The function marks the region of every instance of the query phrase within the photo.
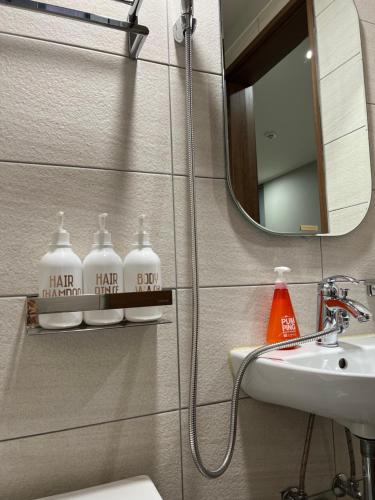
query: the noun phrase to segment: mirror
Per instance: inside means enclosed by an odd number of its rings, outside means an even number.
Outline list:
[[[343,235],[355,229],[365,217],[371,198],[372,187],[364,74],[359,20],[354,0],[245,0],[222,0],[225,79],[227,93],[228,181],[231,192],[237,206],[248,219],[267,232],[292,235]]]

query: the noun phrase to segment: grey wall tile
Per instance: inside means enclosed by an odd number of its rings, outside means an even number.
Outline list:
[[[339,235],[343,235],[348,233],[355,229],[359,224],[361,224],[367,213],[370,204],[365,202],[357,205],[346,207],[329,212],[329,224],[332,229],[330,231],[330,235],[334,236]]]
[[[336,0],[316,0],[314,1],[315,15],[318,15],[325,9],[333,2]]]
[[[365,202],[369,203],[371,199],[372,188],[371,167],[369,148],[369,136],[367,127],[365,127],[336,140],[325,146],[326,183],[327,199],[328,209],[331,211]]]
[[[139,61],[135,62],[122,57],[5,35],[0,35],[2,50],[0,54],[0,86],[4,97],[0,113],[0,160],[42,163],[157,172],[171,172],[169,114],[168,67]]]
[[[196,175],[210,177],[225,177],[224,119],[223,114],[223,88],[221,76],[201,73],[194,73],[193,101],[195,136],[195,149]],[[171,90],[171,106],[174,174],[187,174],[186,137],[186,104],[185,71],[177,68],[170,68]]]
[[[164,414],[95,426],[0,443],[0,451],[3,462],[0,474],[1,486],[1,498],[9,500],[29,500],[69,491],[73,491],[134,476],[146,474],[150,476],[165,500],[181,500],[180,447],[179,418],[177,412]]]
[[[298,477],[307,423],[307,414],[289,409],[260,403],[253,400],[241,400],[239,416],[239,433],[237,439],[237,445],[232,465],[223,477],[214,481],[203,479],[196,470],[191,458],[187,440],[187,412],[183,412],[183,454],[184,496],[185,500],[226,500],[230,499],[243,500],[279,500],[281,491],[293,485],[298,486]],[[330,488],[334,470],[332,436],[330,421],[318,417],[313,439],[312,450],[307,473],[307,488],[310,495]],[[198,416],[202,453],[205,463],[216,468],[223,456],[226,443],[229,409],[229,403],[198,408]]]
[[[173,306],[164,313],[174,322],[170,325],[149,326],[80,334],[74,333],[40,336],[25,336],[25,301],[20,299],[0,299],[0,308],[2,319],[0,330],[0,440],[33,434],[42,433],[91,424],[176,409],[179,405],[178,390],[176,320]]]
[[[233,385],[233,378],[228,361],[229,351],[236,347],[261,345],[265,343],[268,321],[272,302],[273,286],[263,286],[261,287],[236,287],[201,289],[200,294],[201,303],[199,349],[199,403],[204,404],[231,399]],[[179,323],[180,377],[182,406],[188,406],[190,366],[191,342],[191,290],[178,290]],[[311,333],[315,330],[316,314],[316,284],[309,285],[290,285],[290,292],[301,334]]]
[[[365,90],[363,84],[364,79],[363,74],[363,62],[361,56],[359,54],[321,80],[321,100],[322,122],[323,136],[324,144],[328,143],[366,125],[367,125],[367,116]]]
[[[344,274],[352,276],[358,279],[366,279],[375,276],[375,236],[373,231],[375,216],[375,207],[373,201],[364,220],[360,226],[348,235],[330,238],[322,238],[323,274],[326,276],[340,274]]]
[[[198,20],[198,24],[194,38],[194,48],[193,67],[197,70],[219,74],[223,73],[222,72],[221,36],[220,29],[219,0],[194,0],[194,6],[195,16]],[[183,45],[176,44],[172,35],[169,38],[170,64],[176,66],[185,67],[185,62],[184,49]],[[181,11],[181,0],[168,0],[168,12],[169,26],[171,30]]]
[[[317,17],[316,23],[320,77],[323,77],[356,55],[361,53],[360,23],[355,5],[352,0],[335,0]]]
[[[12,164],[1,163],[0,168],[0,180],[2,187],[2,214],[3,222],[0,228],[2,243],[0,250],[0,274],[7,277],[0,285],[0,295],[19,295],[36,292],[38,287],[38,278],[37,267],[39,260],[47,250],[50,242],[51,232],[55,230],[55,214],[60,210],[66,210],[66,227],[71,233],[71,241],[76,252],[83,258],[91,248],[94,233],[97,229],[97,213],[106,212],[110,214],[109,223],[116,249],[121,256],[131,250],[137,226],[137,216],[144,212],[147,216],[155,250],[161,257],[164,286],[174,286],[175,276],[171,176],[155,175],[62,167]]]
[[[367,87],[367,102],[370,103],[375,104],[375,37],[375,24],[364,22],[362,25],[362,37],[364,49],[364,54],[366,71]]]
[[[124,55],[128,54],[127,34],[116,30],[96,26],[52,16],[47,17],[43,14],[24,11],[4,6],[0,6],[0,31],[24,36],[33,37],[65,44]],[[149,27],[150,33],[141,52],[141,58],[157,62],[168,63],[168,32],[166,0],[152,0],[152,2],[144,2],[139,17],[139,23]],[[54,0],[54,4],[82,10],[104,16],[113,17],[120,20],[126,20],[129,6],[109,0],[97,0],[93,2],[89,0]]]
[[[273,268],[278,265],[287,265],[292,268],[290,282],[317,282],[321,277],[320,243],[318,238],[292,238],[271,236],[258,229],[244,219],[237,210],[227,190],[226,181],[218,179],[197,179],[197,203],[199,242],[200,286],[246,285],[251,284],[265,284],[274,282]],[[190,286],[190,257],[188,240],[190,228],[188,212],[187,187],[186,178],[175,178],[176,243],[177,247],[178,287]]]

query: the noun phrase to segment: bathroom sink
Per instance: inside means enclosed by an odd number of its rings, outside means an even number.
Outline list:
[[[261,401],[290,407],[333,419],[349,428],[355,435],[367,439],[375,439],[375,335],[371,336],[357,336],[340,338],[340,347],[328,348],[319,346],[314,343],[309,343],[292,350],[280,350],[267,353],[250,364],[242,380],[242,389],[250,396]],[[237,348],[229,352],[233,374],[237,373],[241,363],[248,353],[256,348]]]

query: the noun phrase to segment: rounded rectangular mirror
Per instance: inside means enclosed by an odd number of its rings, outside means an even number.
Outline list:
[[[228,182],[234,200],[241,212],[252,222],[266,231],[277,234],[300,235],[343,235],[355,229],[366,215],[371,198],[372,187],[367,115],[360,24],[354,0],[222,0],[223,45],[225,66],[224,74],[227,94]]]

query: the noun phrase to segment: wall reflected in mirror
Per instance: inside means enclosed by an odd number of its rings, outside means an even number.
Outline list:
[[[338,235],[348,233],[360,224],[368,210],[372,188],[364,78],[359,20],[353,0],[333,0],[327,3],[320,0],[272,0],[268,1],[222,0],[228,119],[229,159],[228,180],[237,205],[250,220],[266,230],[280,234],[311,235]]]

